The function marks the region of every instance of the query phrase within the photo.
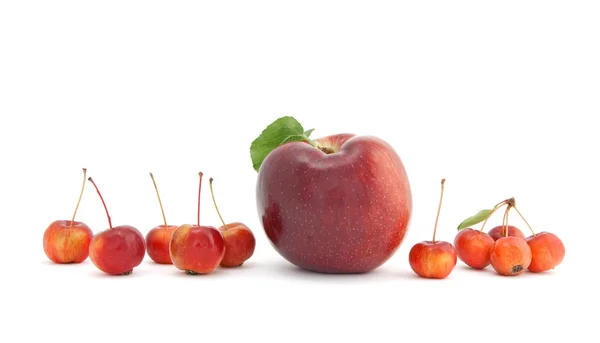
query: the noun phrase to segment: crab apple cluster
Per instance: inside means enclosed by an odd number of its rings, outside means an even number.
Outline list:
[[[483,210],[462,222],[458,227],[459,231],[454,240],[454,244],[459,259],[471,268],[478,269],[483,269],[491,265],[495,272],[504,276],[514,276],[523,274],[527,271],[535,273],[544,272],[555,268],[563,261],[565,254],[565,247],[563,243],[555,234],[548,232],[541,232],[536,234],[516,205],[515,199],[511,198],[503,201],[490,210]],[[531,231],[532,235],[527,238],[520,229],[509,224],[509,212],[514,209]],[[497,225],[486,233],[484,227],[490,217],[498,210],[506,206],[501,225]],[[483,221],[481,229],[477,230],[469,227]]]

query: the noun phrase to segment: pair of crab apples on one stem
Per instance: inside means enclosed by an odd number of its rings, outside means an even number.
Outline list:
[[[457,256],[466,264],[475,269],[483,269],[491,264],[494,270],[500,275],[509,276],[519,275],[528,270],[535,273],[543,272],[554,268],[562,262],[565,254],[565,248],[561,240],[554,234],[547,232],[535,233],[515,205],[514,198],[507,199],[496,205],[485,218],[481,230],[475,230],[471,228],[463,229],[455,236],[454,245],[443,241],[435,241],[436,230],[443,197],[445,179],[441,179],[442,188],[432,241],[425,241],[415,244],[409,254],[409,260],[412,270],[421,277],[441,279],[446,278],[453,270],[457,262]],[[532,231],[532,236],[526,238],[524,234],[517,228],[508,224],[508,215],[512,207],[516,210]],[[503,219],[502,225],[496,226],[487,233],[483,232],[485,224],[491,215],[502,206],[507,206]]]
[[[136,227],[128,225],[112,226],[112,222],[105,203],[94,181],[89,178],[99,195],[106,212],[110,228],[94,235],[91,230],[85,223],[74,220],[82,197],[86,178],[86,169],[83,168],[84,180],[72,220],[56,220],[45,230],[43,242],[44,250],[49,259],[56,263],[81,263],[89,256],[96,267],[109,275],[128,275],[143,261],[146,251],[154,262],[164,264],[171,264],[189,274],[209,274],[219,266],[226,267],[236,267],[241,265],[252,256],[255,248],[255,239],[251,230],[245,225],[239,222],[227,224],[223,221],[215,201],[211,177],[210,185],[213,202],[223,226],[218,229],[212,226],[200,226],[200,193],[203,173],[199,173],[200,178],[197,221],[196,225],[185,224],[179,226],[167,225],[162,204],[152,173],[151,174],[165,223],[150,230],[145,239]]]

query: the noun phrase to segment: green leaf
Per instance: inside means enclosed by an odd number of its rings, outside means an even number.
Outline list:
[[[493,211],[494,210],[482,210],[480,211],[474,215],[466,219],[458,226],[457,230],[461,230],[468,227],[472,226],[481,222],[488,218]]]
[[[305,132],[301,124],[294,118],[290,116],[285,116],[276,120],[267,127],[252,143],[250,149],[250,151],[253,167],[257,173],[262,163],[269,153],[282,144],[294,141],[307,141],[313,145],[315,144],[308,138],[314,129],[309,130]]]

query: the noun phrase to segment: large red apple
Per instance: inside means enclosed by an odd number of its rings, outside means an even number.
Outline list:
[[[339,134],[315,140],[310,144],[305,141],[288,142],[277,147],[268,154],[260,166],[257,187],[257,207],[265,232],[275,249],[288,261],[304,269],[326,273],[361,273],[370,271],[382,265],[395,253],[405,236],[412,213],[412,196],[408,178],[402,161],[391,146],[379,138],[349,134]]]

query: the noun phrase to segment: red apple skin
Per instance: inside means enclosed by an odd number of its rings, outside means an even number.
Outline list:
[[[44,232],[43,241],[44,252],[51,261],[58,264],[73,263],[80,263],[87,259],[89,252],[89,246],[93,236],[91,229],[84,223],[78,221],[74,221],[71,227],[71,220],[56,220],[50,224]]]
[[[177,268],[184,271],[189,274],[208,274],[214,271],[220,265],[225,253],[225,247],[223,237],[219,230],[212,226],[202,226],[185,224],[178,227],[173,234],[170,243],[170,254],[173,265]]]
[[[140,231],[134,227],[129,225],[122,225],[105,230],[94,235],[90,244],[89,254],[92,261],[97,268],[110,275],[126,275],[132,273],[133,269],[142,263],[146,250],[144,238]]]
[[[225,253],[223,259],[220,264],[221,267],[236,267],[240,266],[253,255],[256,243],[253,233],[245,224],[239,222],[235,222],[226,225],[225,227],[221,226],[219,229],[223,237],[225,248]]]
[[[538,232],[535,236],[531,236],[526,239],[532,253],[532,259],[530,264],[528,270],[535,273],[543,272],[554,268],[560,264],[563,260],[565,255],[565,247],[562,241],[554,234],[547,232]]]
[[[500,225],[493,228],[487,233],[496,241],[501,238],[504,237],[503,230],[504,226]],[[521,230],[514,226],[508,225],[508,236],[511,237],[518,237],[524,239],[526,239],[525,235],[523,234]]]
[[[145,239],[146,243],[146,248],[148,256],[155,262],[161,264],[172,264],[170,255],[169,246],[173,232],[179,227],[175,225],[160,225],[151,229],[147,234]]]
[[[317,145],[336,152],[327,154],[305,142],[294,142],[286,143],[273,150],[264,160],[259,170],[257,185],[257,206],[260,219],[267,236],[278,253],[293,264],[307,270],[324,273],[362,273],[370,271],[385,263],[397,250],[405,237],[412,213],[412,198],[410,185],[403,163],[392,147],[381,139],[370,136],[357,136],[350,134],[340,134],[315,140]]]
[[[430,241],[424,241],[414,245],[409,252],[409,262],[411,267],[416,274],[423,278],[442,279],[446,278],[453,270],[457,262],[457,255],[454,247],[449,242],[439,241],[434,242]]]
[[[485,269],[490,263],[490,254],[495,242],[493,238],[486,233],[471,228],[462,229],[455,237],[454,245],[459,259],[472,268],[477,269]]]

